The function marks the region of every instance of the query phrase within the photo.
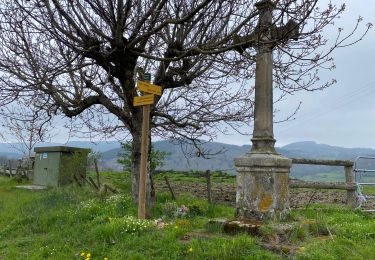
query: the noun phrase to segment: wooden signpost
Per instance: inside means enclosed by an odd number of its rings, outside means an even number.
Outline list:
[[[133,104],[133,106],[139,106],[150,105],[154,103],[154,95],[152,94],[147,94],[142,96],[134,97]]]
[[[149,135],[150,107],[154,102],[154,95],[162,95],[162,88],[159,86],[150,83],[146,81],[138,81],[137,84],[139,90],[144,93],[148,93],[141,96],[135,97],[133,101],[133,106],[142,106],[143,111],[142,126],[141,149],[141,161],[140,166],[139,185],[138,208],[138,219],[146,219],[146,203],[147,173],[147,159],[149,143]],[[144,79],[149,80],[152,78],[150,77]]]
[[[162,90],[161,86],[155,85],[145,81],[139,81],[137,82],[138,88],[139,90],[146,93],[157,95],[161,95],[162,91]]]

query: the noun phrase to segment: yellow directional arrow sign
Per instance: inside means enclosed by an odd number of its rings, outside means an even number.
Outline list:
[[[157,85],[152,84],[148,82],[143,81],[139,81],[137,82],[138,88],[139,90],[143,92],[151,94],[158,95],[160,96],[162,93],[162,87]]]
[[[152,94],[147,94],[149,95],[137,96],[139,97],[134,97],[133,104],[133,106],[136,106],[149,105],[154,103],[154,95]]]

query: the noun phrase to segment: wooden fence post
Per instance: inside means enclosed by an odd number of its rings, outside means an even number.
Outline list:
[[[12,164],[10,159],[9,161],[9,174],[11,178],[12,176]]]
[[[355,208],[358,206],[357,203],[358,200],[357,199],[356,191],[354,190],[347,190],[347,205],[348,205],[353,208]],[[345,173],[346,183],[351,184],[355,183],[355,177],[353,169],[352,171],[352,166],[345,166]]]
[[[207,170],[206,172],[207,188],[207,199],[209,203],[212,203],[211,192],[211,177],[210,170]]]
[[[101,185],[100,181],[99,170],[97,160],[95,157],[94,161],[95,171],[96,173],[97,185],[100,189]]]
[[[168,176],[164,176],[165,181],[170,192],[173,200],[176,200],[176,198],[173,190],[171,186],[167,177]]]

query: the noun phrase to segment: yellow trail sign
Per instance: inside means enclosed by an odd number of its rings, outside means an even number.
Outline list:
[[[148,82],[138,80],[140,81],[137,82],[138,88],[139,90],[143,92],[151,94],[158,95],[160,96],[162,93],[162,87],[157,85],[152,84]]]
[[[133,102],[133,106],[136,106],[149,105],[154,103],[154,95],[152,94],[147,94],[149,95],[137,96],[139,97],[134,97]]]

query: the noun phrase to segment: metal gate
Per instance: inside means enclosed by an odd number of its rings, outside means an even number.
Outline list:
[[[355,179],[357,187],[356,191],[358,196],[358,208],[361,208],[363,204],[364,204],[369,200],[375,200],[375,190],[370,194],[362,188],[371,186],[375,187],[375,157],[360,156],[356,158],[354,163],[353,170],[355,173]],[[375,208],[363,210],[369,212],[375,212]]]

